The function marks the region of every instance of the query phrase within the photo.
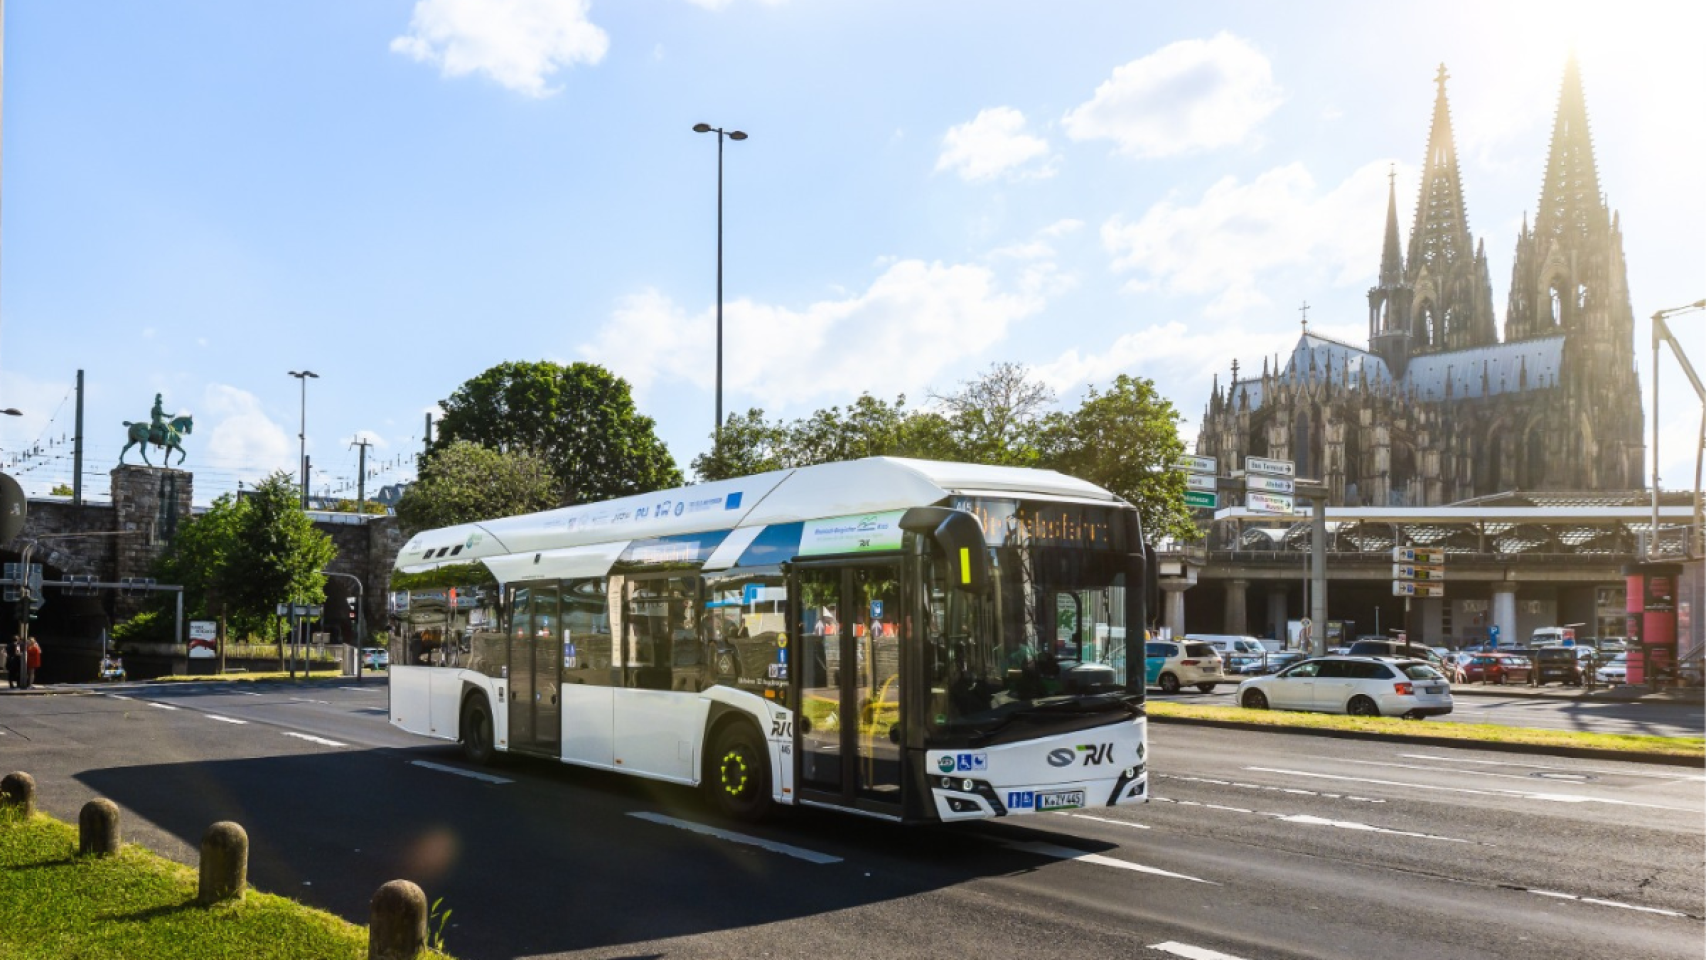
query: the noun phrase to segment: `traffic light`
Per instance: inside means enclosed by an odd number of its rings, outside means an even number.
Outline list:
[[[348,619],[353,625],[358,619],[358,600],[355,596],[346,598],[348,609]]]

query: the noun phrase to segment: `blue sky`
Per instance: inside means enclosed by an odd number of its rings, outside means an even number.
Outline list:
[[[1395,164],[1403,230],[1412,215],[1439,64],[1444,61],[1472,231],[1487,246],[1502,321],[1517,227],[1537,201],[1559,81],[1571,48],[1580,55],[1603,188],[1622,218],[1636,316],[1706,297],[1706,68],[1696,50],[1706,16],[1691,4],[812,2],[808,0],[301,0],[290,2],[14,0],[6,5],[0,275],[0,403],[26,412],[0,423],[0,461],[41,450],[9,468],[33,494],[69,479],[74,372],[88,376],[86,492],[103,499],[127,420],[146,419],[154,394],[197,419],[189,456],[199,502],[296,462],[300,393],[286,371],[313,368],[306,409],[316,491],[354,486],[356,436],[371,439],[377,484],[409,479],[425,413],[466,379],[503,360],[596,360],[628,378],[682,467],[707,446],[713,421],[716,141],[690,130],[700,120],[752,134],[725,153],[725,408],[793,417],[870,392],[921,402],[1000,360],[1028,363],[1069,403],[1122,372],[1153,378],[1196,428],[1214,374],[1290,349],[1305,299],[1312,329],[1361,345],[1379,254],[1389,165]],[[1668,355],[1661,362],[1661,471],[1667,488],[1690,487],[1700,408]],[[1706,313],[1675,320],[1695,365],[1706,367]],[[1648,323],[1635,336],[1644,394],[1651,388]]]

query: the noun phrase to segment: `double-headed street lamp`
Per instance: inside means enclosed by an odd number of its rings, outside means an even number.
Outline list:
[[[704,123],[698,123],[691,129],[700,133],[715,132],[718,136],[717,221],[717,284],[716,355],[716,416],[714,436],[714,454],[720,465],[721,449],[720,439],[723,422],[722,397],[723,369],[723,257],[722,249],[723,139],[739,141],[747,139],[747,133],[738,130],[730,131]]]
[[[306,369],[302,371],[288,371],[289,375],[298,379],[301,384],[301,403],[299,437],[300,446],[299,457],[299,468],[301,472],[301,505],[304,510],[308,509],[309,484],[308,465],[305,448],[305,402],[306,380],[310,378],[318,378],[318,374]]]

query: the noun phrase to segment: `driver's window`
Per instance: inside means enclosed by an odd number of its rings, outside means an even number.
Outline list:
[[[1318,675],[1321,666],[1320,662],[1308,662],[1297,666],[1281,675],[1287,678],[1312,678]]]

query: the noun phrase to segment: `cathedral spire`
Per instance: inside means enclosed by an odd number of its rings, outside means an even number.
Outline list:
[[[1383,252],[1379,276],[1379,285],[1383,287],[1394,287],[1400,284],[1403,278],[1403,264],[1396,207],[1395,186],[1395,167],[1389,170],[1389,193]]]
[[[1603,226],[1608,215],[1600,190],[1579,65],[1573,52],[1567,62],[1561,87],[1539,207],[1535,222],[1535,232],[1545,241],[1572,238],[1586,239],[1595,228]]]
[[[1469,258],[1472,250],[1445,84],[1449,75],[1442,63],[1434,79],[1437,86],[1433,117],[1423,169],[1421,190],[1407,258],[1412,273],[1418,272],[1422,266],[1431,266],[1437,276],[1445,266]]]

